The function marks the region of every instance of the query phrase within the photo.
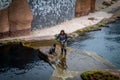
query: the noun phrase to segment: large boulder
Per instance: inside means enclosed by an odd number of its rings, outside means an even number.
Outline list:
[[[8,14],[8,8],[7,8],[5,9],[4,9],[0,11],[0,38],[8,37],[9,35],[9,27]]]
[[[108,0],[104,1],[103,2],[102,4],[108,7],[112,5],[114,3],[111,1],[106,1]]]
[[[12,0],[12,2],[10,6],[9,7],[9,16],[10,30],[10,36],[18,36],[25,35],[28,34],[26,35],[30,34],[31,30],[31,23],[33,18],[32,13],[31,11],[28,3],[27,0]]]
[[[90,13],[88,12],[93,12],[95,9],[95,0],[78,0],[76,1],[75,12],[75,16],[78,17],[82,16],[87,15]]]

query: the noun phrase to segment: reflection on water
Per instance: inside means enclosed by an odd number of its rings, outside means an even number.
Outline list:
[[[94,52],[102,56],[110,61],[115,65],[118,67],[116,68],[120,68],[120,20],[115,21],[114,23],[108,24],[109,27],[102,28],[102,30],[100,31],[91,32],[86,35],[88,36],[80,37],[79,37],[74,40],[73,39],[73,43],[72,41],[69,46],[73,48],[77,48],[82,50],[86,50],[92,52]]]
[[[11,44],[13,45],[9,44],[11,45],[6,45],[2,46],[1,44],[0,49],[0,80],[28,80],[26,79],[31,80],[49,80],[50,76],[52,75],[53,69],[48,63],[43,60],[38,56],[39,52],[38,50],[35,50],[31,48],[21,46],[23,45],[21,44]]]
[[[58,60],[56,64],[55,65],[55,70],[53,74],[53,76],[54,76],[58,78],[63,78],[66,74],[67,76],[66,72],[67,72],[66,68],[67,70],[66,59],[66,55],[60,55]],[[62,79],[54,79],[57,80],[64,80]]]
[[[66,54],[64,55],[60,55],[60,59],[59,57],[60,60],[58,66],[60,68],[64,70],[67,68],[66,61]]]

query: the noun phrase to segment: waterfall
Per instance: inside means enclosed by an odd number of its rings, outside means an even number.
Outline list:
[[[39,28],[39,29],[42,28],[52,26],[65,21],[73,18],[74,16],[75,10],[74,12],[75,5],[75,1],[77,0],[29,0],[29,3],[33,13],[34,17],[32,24],[33,31],[34,30],[35,30]]]

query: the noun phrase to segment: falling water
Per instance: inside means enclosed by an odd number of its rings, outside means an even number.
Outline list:
[[[39,28],[42,28],[48,26],[46,27],[51,26],[52,26],[54,25],[62,22],[73,18],[74,16],[75,10],[74,12],[75,5],[75,1],[77,0],[29,0],[29,3],[33,13],[34,17],[32,25],[34,31],[35,30]]]

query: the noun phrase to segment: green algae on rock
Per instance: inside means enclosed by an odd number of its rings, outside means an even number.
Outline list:
[[[18,39],[15,39],[11,40],[1,40],[0,43],[1,44],[3,45],[15,43],[23,43],[25,41],[23,40]]]
[[[99,26],[90,26],[86,27],[82,29],[75,31],[75,34],[76,32],[79,36],[83,36],[87,33],[86,32],[94,31],[101,30],[101,27]]]
[[[81,76],[83,80],[119,80],[119,77],[114,75],[109,72],[101,70],[92,70],[90,71],[84,72]]]

